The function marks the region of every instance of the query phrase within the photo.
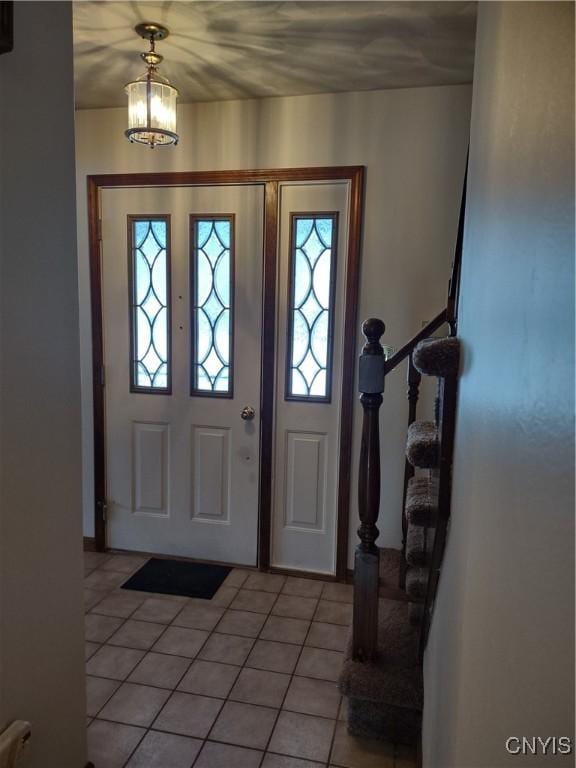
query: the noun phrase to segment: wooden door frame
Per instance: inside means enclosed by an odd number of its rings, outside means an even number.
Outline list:
[[[356,335],[365,170],[363,166],[338,166],[255,170],[141,173],[88,175],[87,179],[88,193],[88,224],[91,296],[93,381],[95,516],[95,545],[98,552],[106,549],[106,461],[103,320],[102,316],[101,227],[100,194],[103,189],[125,187],[174,187],[208,185],[259,184],[264,187],[264,231],[262,341],[262,370],[271,370],[275,363],[276,343],[276,289],[278,251],[279,185],[285,182],[349,181],[350,185],[342,373],[337,521],[336,579],[345,580],[347,571],[348,542],[351,472]],[[270,556],[272,509],[272,463],[274,432],[275,377],[263,377],[261,383],[261,413],[258,548],[258,568],[270,571]]]

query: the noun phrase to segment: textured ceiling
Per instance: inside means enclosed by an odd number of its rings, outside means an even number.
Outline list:
[[[172,35],[158,45],[158,50],[165,58],[160,70],[180,91],[180,102],[188,102],[466,83],[472,80],[476,7],[474,2],[296,2],[245,2],[241,0],[178,2],[74,2],[74,28],[76,99],[78,108],[114,107],[126,104],[122,85],[140,75],[145,67],[137,54],[148,47],[133,31],[134,24],[145,20],[167,25]]]

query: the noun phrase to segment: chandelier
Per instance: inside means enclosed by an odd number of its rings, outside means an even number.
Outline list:
[[[135,28],[136,34],[149,41],[150,50],[140,55],[147,65],[147,71],[136,80],[128,83],[125,88],[128,98],[128,127],[125,133],[130,142],[145,144],[153,148],[177,143],[179,138],[176,132],[176,103],[178,92],[168,81],[158,73],[158,66],[164,58],[154,50],[156,42],[164,39],[170,34],[167,28],[154,23],[140,23]]]

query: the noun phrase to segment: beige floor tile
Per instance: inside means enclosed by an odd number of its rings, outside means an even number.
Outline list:
[[[260,637],[264,639],[296,644],[300,644],[304,643],[310,624],[308,620],[269,615]]]
[[[291,712],[281,711],[270,742],[269,751],[290,755],[296,757],[323,762],[327,761],[330,751],[334,729],[335,721]]]
[[[227,697],[240,671],[240,667],[196,659],[178,686],[178,690],[201,695],[207,695],[220,698]]]
[[[146,654],[142,660],[130,675],[127,681],[131,682],[155,686],[168,689],[175,689],[190,665],[190,659],[172,655],[168,655],[151,652]]]
[[[293,672],[301,650],[301,646],[262,640],[258,640],[255,645],[246,662],[247,667],[285,673],[289,674]]]
[[[280,595],[271,612],[275,615],[303,619],[312,619],[318,602],[316,598],[310,598],[298,596],[286,595]]]
[[[228,607],[234,599],[238,592],[238,588],[235,588],[223,586],[216,592],[211,601],[210,601],[212,605],[217,605],[223,607]]]
[[[297,757],[288,757],[288,755],[274,755],[267,751],[262,764],[262,768],[324,768],[324,764],[311,761],[312,760],[301,760]]]
[[[156,597],[148,597],[141,602],[140,606],[136,611],[132,617],[134,619],[167,624],[171,622],[178,614],[182,610],[183,605],[180,601],[163,599]]]
[[[282,755],[267,753],[262,764],[261,768],[324,768],[324,764],[320,763]]]
[[[155,643],[167,627],[163,624],[158,624],[150,622],[146,622],[128,619],[108,641],[109,645],[117,645],[130,648],[135,648],[147,650]]]
[[[90,574],[93,570],[95,570],[94,568],[87,565],[84,565],[84,576],[86,576]]]
[[[339,712],[338,719],[343,722],[348,722],[348,702],[347,697],[343,696]]]
[[[349,603],[343,603],[331,601],[320,600],[313,620],[321,622],[336,624],[346,626],[350,626],[352,622],[353,605]]]
[[[95,607],[98,604],[107,596],[108,592],[105,591],[92,589],[88,588],[84,588],[84,607],[85,611],[89,611]]]
[[[243,668],[229,696],[230,700],[277,708],[281,707],[287,689],[291,679],[290,675],[286,674],[248,668]]]
[[[153,687],[130,683],[123,683],[99,713],[100,718],[130,725],[149,727],[170,695],[169,691]]]
[[[126,574],[112,571],[107,571],[102,569],[98,569],[91,572],[84,580],[84,584],[86,588],[101,590],[114,590],[127,580]]]
[[[204,644],[209,633],[203,630],[192,629],[169,626],[153,647],[154,651],[192,658],[196,656]]]
[[[222,706],[222,701],[218,699],[178,692],[173,693],[154,723],[154,729],[199,738],[206,738]]]
[[[84,562],[85,566],[93,570],[102,567],[103,565],[110,557],[109,553],[89,552],[84,552]]]
[[[87,738],[88,743],[87,754],[89,760],[98,768],[123,768],[127,760],[146,732],[143,728],[96,720],[93,720],[88,729]]]
[[[92,657],[96,651],[100,648],[100,644],[94,642],[86,641],[85,644],[85,661]]]
[[[88,661],[86,669],[88,674],[119,680],[124,680],[131,672],[144,655],[144,651],[111,646],[104,646]]]
[[[339,652],[321,649],[305,647],[303,650],[298,663],[295,674],[301,676],[332,681],[338,681],[343,661],[344,654]]]
[[[232,587],[239,588],[243,585],[247,578],[250,572],[234,568],[228,575],[222,585],[224,587]]]
[[[394,768],[394,745],[382,741],[370,739],[361,739],[348,735],[346,723],[337,723],[331,758],[331,764],[344,768]]]
[[[146,563],[149,558],[141,556],[131,555],[112,555],[107,559],[105,563],[99,566],[102,570],[107,570],[114,571],[128,575],[132,574]]]
[[[142,603],[144,599],[140,593],[136,593],[123,591],[115,592],[108,595],[96,606],[92,609],[92,613],[94,613],[123,618],[128,618]]]
[[[307,678],[295,676],[292,680],[282,708],[291,711],[306,714],[331,718],[337,718],[341,697],[335,682],[321,680],[314,680]]]
[[[210,734],[211,739],[240,746],[262,749],[266,746],[277,715],[277,710],[242,703],[226,702]]]
[[[258,590],[274,593],[280,592],[284,584],[286,577],[277,574],[257,573],[251,573],[243,584],[243,589]]]
[[[217,627],[218,633],[236,635],[255,638],[260,632],[266,620],[265,615],[248,611],[227,610]]]
[[[249,611],[266,614],[269,613],[276,600],[276,594],[272,593],[253,590],[247,590],[241,589],[231,604],[231,609]]]
[[[349,632],[349,628],[347,627],[318,622],[313,622],[310,628],[305,644],[309,646],[331,650],[340,651],[344,651],[348,642]]]
[[[343,584],[333,582],[335,583],[326,583],[323,588],[322,597],[323,600],[351,603],[353,602],[353,584]]]
[[[120,685],[119,681],[96,677],[88,675],[86,678],[86,711],[89,716],[95,717]]]
[[[114,634],[123,623],[124,619],[91,613],[85,615],[85,636],[86,640],[97,643],[104,643]]]
[[[213,633],[207,641],[199,655],[200,659],[238,665],[242,665],[245,661],[254,643],[252,639],[216,633]]]
[[[318,598],[320,595],[325,582],[314,579],[309,579],[298,577],[288,577],[282,590],[283,594],[313,598]]]
[[[223,607],[213,606],[207,601],[201,601],[203,604],[190,601],[173,620],[173,625],[211,631],[216,625],[223,615],[225,610]]]
[[[259,768],[262,752],[251,749],[224,744],[220,744],[208,741],[205,744],[199,758],[195,764],[195,768]]]
[[[202,746],[202,740],[177,735],[154,731],[149,731],[128,763],[126,768],[190,768]]]

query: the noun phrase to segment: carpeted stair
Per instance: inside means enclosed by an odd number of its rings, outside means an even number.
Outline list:
[[[410,621],[410,603],[391,600],[379,600],[379,656],[373,664],[366,664],[352,660],[351,642],[348,647],[339,683],[340,691],[348,697],[348,729],[352,735],[374,737],[406,744],[414,744],[419,737],[423,699],[422,673],[418,655],[418,630]]]
[[[432,338],[421,341],[416,347],[412,355],[413,366],[422,374],[438,377],[445,377],[449,375],[458,373],[460,356],[460,340],[455,337],[445,337],[443,338]]]
[[[432,552],[433,544],[434,530],[426,527],[409,524],[406,539],[406,561],[411,566],[420,567],[424,567],[428,565]]]
[[[415,601],[420,601],[425,600],[428,582],[429,569],[424,567],[409,567],[406,574],[405,590],[408,597]]]
[[[421,477],[414,477],[409,480],[406,497],[405,508],[405,514],[408,521],[414,525],[425,526],[433,526],[435,522],[437,510],[438,488],[438,483],[436,479],[426,476]]]
[[[408,431],[406,449],[406,457],[412,466],[423,469],[430,469],[437,466],[439,457],[439,444],[437,427],[434,421],[415,421],[409,426]]]

